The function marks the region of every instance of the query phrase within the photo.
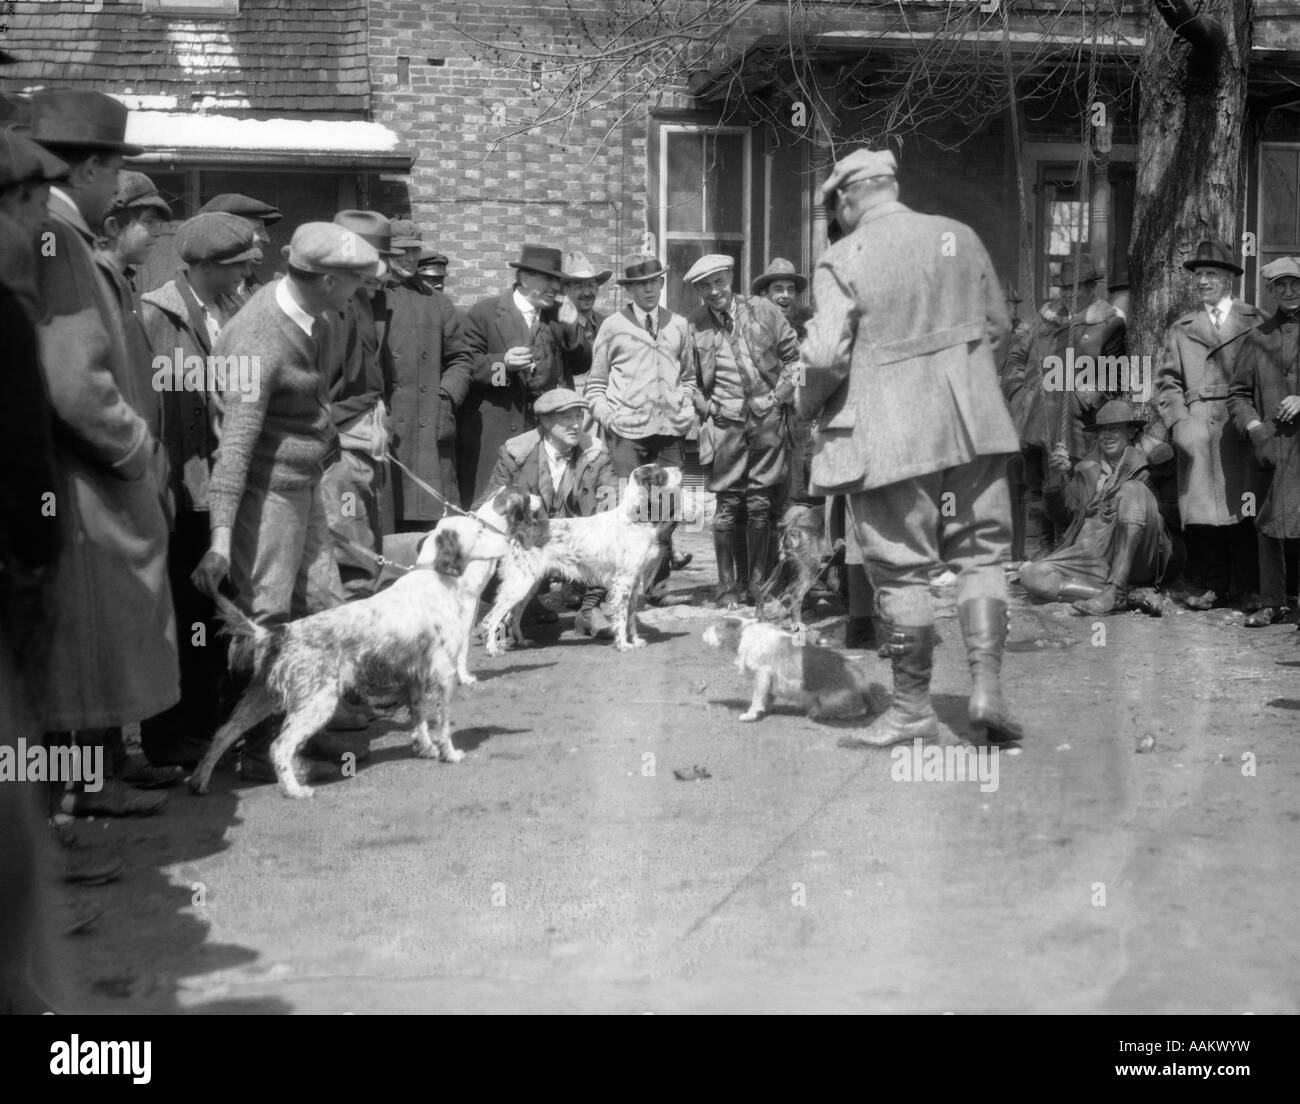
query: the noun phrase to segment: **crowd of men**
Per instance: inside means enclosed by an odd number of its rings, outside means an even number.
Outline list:
[[[537,495],[551,516],[590,515],[643,462],[682,466],[694,434],[715,506],[716,606],[752,602],[774,566],[776,523],[789,502],[825,501],[848,541],[849,646],[880,645],[893,664],[894,704],[852,741],[875,747],[939,732],[928,691],[935,636],[929,584],[936,564],[956,569],[959,619],[972,673],[971,725],[996,744],[1021,738],[1000,693],[1010,559],[1028,593],[1099,615],[1138,606],[1159,614],[1168,592],[1195,610],[1235,603],[1255,628],[1287,614],[1284,540],[1300,535],[1300,462],[1293,444],[1300,405],[1300,261],[1283,257],[1263,269],[1280,302],[1271,318],[1230,295],[1241,269],[1225,245],[1206,241],[1187,265],[1200,306],[1172,324],[1156,380],[1156,421],[1104,384],[1057,389],[1045,367],[1053,358],[1123,355],[1125,312],[1106,300],[1090,258],[1066,261],[1034,322],[1013,329],[989,255],[969,227],[900,204],[893,154],[861,150],[838,162],[821,192],[836,232],[813,278],[815,313],[798,302],[809,281],[779,258],[743,294],[730,255],[706,254],[678,277],[650,253],[627,258],[617,279],[625,303],[607,316],[595,304],[612,275],[578,251],[524,243],[507,288],[460,311],[444,291],[448,263],[410,219],[348,209],[295,228],[277,279],[258,285],[254,275],[281,211],[254,196],[218,195],[174,232],[180,267],[160,288],[139,289],[135,277],[172,208],[145,174],[124,169],[126,108],[101,93],[56,90],[33,94],[28,118],[0,132],[0,310],[10,355],[0,443],[5,452],[0,683],[6,736],[104,749],[111,776],[100,788],[58,787],[52,802],[66,816],[154,813],[197,759],[243,686],[224,664],[213,600],[223,590],[253,618],[273,625],[371,594],[381,583],[386,537],[428,530],[449,509],[470,509],[505,484]],[[367,702],[350,699],[308,749],[314,775],[366,754]],[[246,781],[272,781],[273,718],[245,738],[238,769]],[[580,633],[610,634],[598,587],[570,594]],[[689,317],[661,306],[666,279],[682,278],[700,298]],[[664,555],[648,598],[661,601],[668,576],[691,557]],[[71,857],[70,878],[105,878],[104,864]],[[122,727],[140,723],[143,755],[127,755]],[[1030,522],[1041,547],[1032,560],[1023,553]]]

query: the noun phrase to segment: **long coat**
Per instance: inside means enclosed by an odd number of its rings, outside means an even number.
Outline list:
[[[511,438],[536,425],[531,405],[538,395],[558,385],[562,371],[560,348],[550,324],[553,310],[542,315],[533,335],[514,303],[512,289],[500,295],[479,300],[466,313],[463,329],[464,343],[469,352],[472,385],[458,414],[457,464],[462,506],[468,506],[487,490],[500,447]],[[505,351],[518,346],[531,347],[535,363],[532,373],[507,372],[504,365]]]
[[[949,219],[915,213],[899,202],[888,202],[868,210],[855,230],[826,250],[814,273],[815,310],[802,350],[806,381],[798,396],[800,415],[819,418],[811,476],[813,494],[844,493],[867,490],[964,464],[978,456],[1014,453],[1019,441],[999,385],[997,370],[1009,324],[1002,290],[983,244],[969,227]]]
[[[1058,298],[1045,303],[1030,329],[1013,345],[1004,368],[1004,388],[1022,443],[1050,450],[1057,443],[1065,443],[1073,460],[1086,455],[1094,446],[1084,428],[1094,423],[1096,412],[1111,398],[1122,394],[1118,387],[1108,390],[1108,373],[1098,358],[1123,356],[1127,329],[1124,316],[1104,300],[1095,300],[1082,311],[1069,315]],[[1059,357],[1062,363],[1060,380],[1045,380],[1045,362],[1048,357]],[[1068,350],[1073,350],[1074,376],[1067,375]],[[1093,368],[1092,381],[1088,377],[1084,356],[1090,358]]]
[[[599,442],[584,434],[579,437],[577,458],[570,492],[562,502],[551,501],[547,514],[553,517],[583,517],[614,508],[618,501],[618,481],[610,454]],[[510,440],[501,447],[489,485],[491,489],[510,487],[525,493],[540,495],[546,507],[545,482],[542,477],[541,466],[545,462],[540,431],[534,430]]]
[[[382,367],[389,388],[388,402],[391,418],[390,453],[451,501],[459,504],[460,494],[456,477],[456,411],[462,406],[470,387],[469,353],[464,343],[460,316],[449,297],[418,279],[391,284],[373,300]],[[391,472],[396,517],[406,521],[433,521],[444,515],[442,505],[397,468]]]
[[[55,603],[46,724],[50,731],[97,728],[134,722],[166,710],[179,700],[177,641],[166,563],[167,527],[153,470],[160,446],[126,396],[139,391],[139,376],[148,379],[150,364],[129,365],[124,321],[115,303],[115,290],[93,259],[93,235],[75,207],[60,193],[50,197],[53,250],[39,262],[40,294],[46,313],[38,328],[43,367],[55,417],[55,457],[66,485],[56,504],[62,547]]]
[[[1228,410],[1239,433],[1251,441],[1259,466],[1272,474],[1262,502],[1258,506],[1256,521],[1258,532],[1273,538],[1300,538],[1300,421],[1285,423],[1276,420],[1279,404],[1287,395],[1300,395],[1300,321],[1287,322],[1281,311],[1239,340],[1233,377],[1229,386]],[[1262,423],[1252,429],[1246,428],[1256,419]]]
[[[1243,520],[1244,495],[1255,490],[1259,476],[1250,442],[1230,422],[1227,400],[1241,335],[1261,324],[1267,316],[1255,307],[1235,300],[1217,332],[1203,308],[1180,317],[1170,326],[1156,376],[1156,403],[1162,422],[1169,430],[1177,461],[1179,507],[1182,525],[1229,526]]]

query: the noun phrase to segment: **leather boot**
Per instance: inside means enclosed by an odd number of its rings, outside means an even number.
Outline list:
[[[849,649],[866,649],[876,647],[879,642],[877,634],[877,620],[873,614],[875,597],[874,590],[864,566],[855,564],[846,566],[849,595],[849,617],[846,624],[844,646]]]
[[[1105,586],[1099,595],[1089,600],[1074,602],[1074,610],[1087,615],[1102,615],[1126,610],[1128,602],[1128,584],[1134,557],[1141,538],[1142,529],[1140,525],[1120,524],[1117,532],[1114,555],[1111,564],[1111,570]]]
[[[1097,597],[1102,593],[1102,588],[1091,584],[1075,581],[1062,583],[1057,594],[1057,600],[1068,601],[1084,600]]]
[[[999,744],[1022,740],[1024,731],[1009,717],[1000,686],[1000,673],[1003,651],[1008,632],[1007,605],[1002,599],[983,598],[964,602],[957,609],[973,682],[968,716],[977,736],[990,743]]]
[[[839,744],[846,747],[882,747],[919,738],[934,739],[939,737],[938,719],[931,705],[929,693],[936,628],[932,625],[910,627],[881,625],[887,636],[878,654],[892,659],[893,681],[893,700],[887,711],[874,720],[861,734],[841,740]]]
[[[748,525],[746,529],[746,546],[749,569],[748,594],[752,603],[756,605],[761,599],[763,586],[768,576],[768,559],[771,531],[767,526],[758,526]]]
[[[737,586],[737,570],[735,554],[735,542],[736,531],[732,529],[719,529],[715,527],[713,534],[719,586],[713,602],[716,608],[736,609],[740,604],[740,596]]]

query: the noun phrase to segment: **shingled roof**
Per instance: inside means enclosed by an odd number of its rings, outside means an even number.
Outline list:
[[[13,92],[34,86],[91,87],[110,92],[175,98],[174,108],[186,111],[198,101],[208,107],[254,113],[363,116],[369,108],[370,85],[367,64],[367,5],[365,0],[242,0],[240,15],[221,19],[175,18],[144,14],[140,0],[106,0],[100,11],[87,11],[86,3],[72,2],[19,3],[6,20],[5,48],[20,61],[0,71],[0,88]]]

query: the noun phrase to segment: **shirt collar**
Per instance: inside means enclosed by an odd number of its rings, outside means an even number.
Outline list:
[[[527,321],[531,322],[538,312],[536,307],[522,294],[518,288],[515,288],[513,294],[513,300],[516,307],[524,316]]]
[[[567,464],[577,450],[577,446],[575,446],[574,452],[566,455],[559,452],[549,438],[543,438],[542,442],[548,461],[553,468],[562,464]]]
[[[1211,317],[1213,308],[1219,309],[1221,322],[1226,319],[1231,308],[1232,301],[1232,297],[1229,295],[1220,300],[1216,305],[1203,304],[1203,310]]]
[[[277,304],[281,309],[307,336],[311,337],[315,319],[301,308],[293,299],[288,290],[288,276],[277,280],[275,294]]]

